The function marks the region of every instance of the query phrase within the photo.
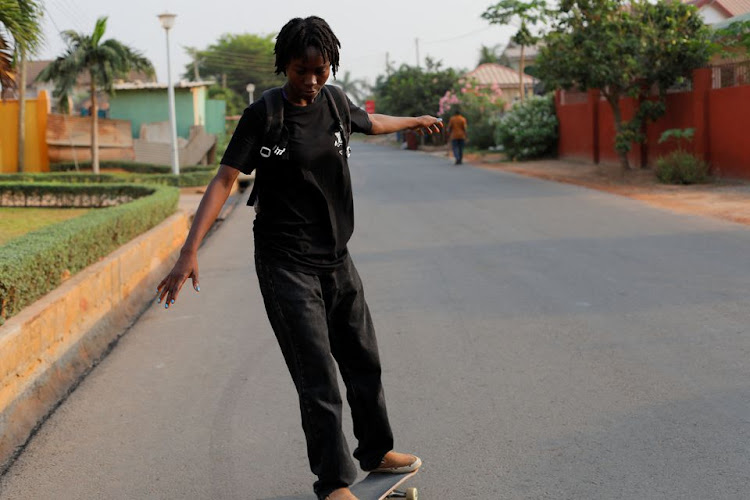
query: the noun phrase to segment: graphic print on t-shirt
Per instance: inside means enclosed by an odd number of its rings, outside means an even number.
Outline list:
[[[340,131],[334,133],[335,138],[334,145],[337,149],[339,154],[343,156],[343,149],[338,149],[343,147],[343,142],[342,137]]]

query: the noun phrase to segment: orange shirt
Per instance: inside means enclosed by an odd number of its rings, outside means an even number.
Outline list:
[[[461,115],[454,115],[450,118],[448,126],[450,131],[450,140],[462,139],[466,139],[467,119]]]

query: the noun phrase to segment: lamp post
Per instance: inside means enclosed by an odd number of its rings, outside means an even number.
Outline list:
[[[251,83],[248,83],[246,87],[246,91],[248,92],[249,96],[249,105],[252,105],[253,101],[253,96],[255,88],[255,85]]]
[[[174,26],[174,21],[177,15],[165,12],[157,16],[166,33],[167,55],[168,96],[169,104],[169,109],[171,144],[172,152],[171,156],[172,166],[172,171],[175,175],[179,174],[179,166],[178,151],[176,129],[176,121],[174,88],[172,83],[171,74],[170,52],[169,33],[170,29]]]

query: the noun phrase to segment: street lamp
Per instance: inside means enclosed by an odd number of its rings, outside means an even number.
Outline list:
[[[252,105],[253,101],[253,94],[255,89],[255,85],[251,83],[248,83],[246,87],[246,91],[248,92],[249,96],[249,104]]]
[[[171,144],[172,152],[171,156],[172,164],[172,171],[175,175],[179,174],[179,165],[177,139],[176,131],[175,102],[174,89],[171,77],[170,49],[169,36],[169,31],[174,25],[176,14],[167,13],[163,13],[157,16],[166,33],[167,53],[168,98],[169,102],[169,111],[171,138]]]

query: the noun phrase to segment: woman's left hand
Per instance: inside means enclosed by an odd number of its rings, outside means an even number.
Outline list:
[[[443,122],[441,118],[437,118],[429,115],[425,115],[418,117],[416,117],[417,123],[411,130],[416,130],[420,133],[432,134],[433,133],[440,133],[443,126]]]

